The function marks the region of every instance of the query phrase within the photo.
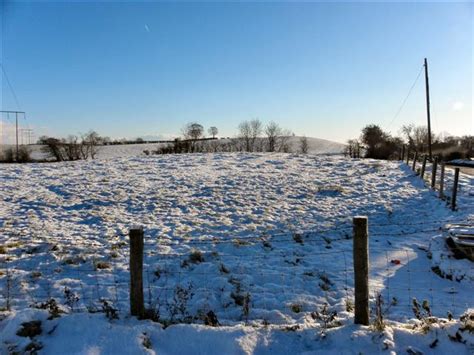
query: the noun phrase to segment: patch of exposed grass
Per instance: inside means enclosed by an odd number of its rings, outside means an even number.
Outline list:
[[[298,313],[302,312],[302,308],[303,308],[301,304],[300,304],[295,303],[290,305],[290,309],[293,311],[291,312]]]
[[[245,246],[251,245],[251,243],[247,241],[240,239],[233,239],[233,243],[236,247]]]
[[[332,184],[328,184],[330,185],[320,186],[318,187],[318,191],[319,193],[328,194],[342,194],[346,193],[346,190],[340,185]]]
[[[94,265],[96,269],[110,269],[111,267],[110,263],[101,261],[97,262]]]

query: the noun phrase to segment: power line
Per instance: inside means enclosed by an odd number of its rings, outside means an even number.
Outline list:
[[[406,103],[414,88],[423,70],[424,66],[421,66],[417,76],[409,90],[408,93],[403,101],[401,105],[392,119],[387,127],[387,131],[389,129],[397,117],[398,117]]]
[[[15,91],[9,79],[3,64],[1,63],[0,62],[0,66],[11,92],[19,111],[21,111],[21,106]],[[30,129],[28,121],[24,112],[20,112],[23,113],[23,118],[25,122],[28,131],[32,130]],[[7,112],[7,120],[12,121],[9,116]],[[18,122],[16,122],[17,127],[18,126]],[[31,140],[30,136],[28,140]]]
[[[0,63],[0,67],[2,68],[2,71],[9,87],[11,91],[17,106],[18,110],[21,111],[21,107],[19,101],[13,88],[6,72],[2,63]]]

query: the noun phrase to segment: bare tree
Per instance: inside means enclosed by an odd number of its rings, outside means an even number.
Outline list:
[[[290,139],[292,135],[293,135],[291,131],[284,129],[282,130],[281,130],[280,134],[277,138],[277,144],[276,148],[278,152],[290,153],[291,151],[291,146]]]
[[[211,135],[213,139],[217,136],[218,132],[218,131],[217,127],[213,126],[208,129],[209,136],[210,135]]]
[[[81,151],[78,137],[74,135],[69,135],[67,139],[62,142],[62,147],[64,151],[67,160],[68,160],[72,161],[81,159]]]
[[[239,137],[242,141],[244,146],[244,150],[248,152],[252,151],[251,150],[251,129],[250,124],[248,121],[244,121],[239,124]]]
[[[261,121],[257,119],[254,119],[250,121],[245,121],[239,124],[239,138],[243,141],[244,145],[244,150],[248,152],[254,152],[257,138],[261,136],[262,132],[262,125]]]
[[[302,154],[307,154],[308,152],[308,148],[309,148],[308,144],[308,140],[306,136],[301,136],[299,140],[299,149]]]
[[[186,140],[187,139],[196,140],[202,137],[204,132],[204,130],[203,126],[197,123],[193,122],[192,123],[188,123],[183,129],[183,134]]]
[[[405,125],[401,127],[401,132],[405,137],[410,147],[419,151],[423,151],[428,145],[428,130],[426,126],[416,126],[413,124]],[[433,133],[431,138],[432,142],[436,141],[434,134]]]
[[[267,137],[268,152],[274,152],[276,149],[277,141],[278,137],[282,135],[282,130],[279,125],[272,121],[266,125],[265,130],[265,134]]]
[[[254,119],[250,121],[251,133],[251,137],[252,151],[256,150],[255,149],[255,145],[257,140],[262,134],[263,127],[262,122],[258,119]]]
[[[348,155],[349,157],[354,158],[358,157],[360,154],[360,144],[358,140],[356,139],[349,139],[347,142],[347,144],[344,149],[344,155]]]
[[[102,142],[102,140],[98,133],[94,131],[91,131],[86,134],[82,136],[81,149],[81,154],[83,158],[84,159],[86,159],[90,156],[94,160],[99,150],[99,146]]]
[[[185,139],[190,140],[191,144],[190,145],[190,151],[193,152],[195,151],[196,143],[196,141],[202,137],[204,133],[204,127],[201,125],[195,122],[191,122],[186,125],[182,130],[183,135]]]
[[[60,139],[51,137],[43,136],[41,136],[38,141],[39,144],[43,145],[42,150],[51,157],[53,158],[57,161],[62,161],[67,160],[62,148],[63,144],[63,143]]]

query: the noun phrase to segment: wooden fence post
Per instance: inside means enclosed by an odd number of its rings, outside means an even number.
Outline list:
[[[368,219],[364,216],[357,216],[353,218],[353,232],[354,230],[353,247],[354,279],[355,283],[355,314],[354,323],[356,324],[369,325],[369,265],[368,242]]]
[[[417,151],[415,151],[414,160],[413,159],[412,170],[415,171],[416,169],[416,164],[418,156],[417,155]]]
[[[424,175],[426,167],[427,157],[427,155],[424,155],[423,160],[420,176],[422,180],[424,179]]]
[[[452,193],[451,206],[451,208],[454,212],[456,209],[456,203],[458,184],[460,168],[455,168],[454,183]]]
[[[143,241],[144,233],[142,228],[137,228],[133,229],[130,229],[129,233],[130,243],[130,304],[131,315],[142,319],[145,313],[144,307],[143,284],[143,248],[144,244]]]
[[[435,189],[436,177],[438,161],[438,157],[435,157],[433,162],[432,169],[431,184],[431,188],[434,189]]]
[[[444,199],[444,183],[445,167],[445,163],[443,162],[441,163],[440,172],[440,182],[439,197],[440,199]]]

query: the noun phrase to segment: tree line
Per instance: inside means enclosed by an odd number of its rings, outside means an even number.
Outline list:
[[[344,152],[347,155],[354,157],[363,156],[367,158],[382,159],[397,159],[401,148],[404,144],[411,151],[416,151],[422,154],[428,152],[428,146],[429,138],[427,126],[404,125],[400,131],[400,136],[393,137],[387,132],[383,131],[381,127],[375,124],[371,124],[364,127],[359,138],[348,140]],[[473,156],[473,149],[474,137],[467,135],[461,137],[437,135],[431,133],[432,153],[443,160],[448,160],[464,158],[468,158]]]
[[[153,151],[144,150],[145,154],[158,154],[211,152],[291,152],[296,148],[291,145],[290,138],[295,135],[290,131],[281,127],[276,123],[272,121],[265,125],[258,118],[241,122],[238,127],[238,132],[237,137],[217,140],[218,130],[216,127],[209,127],[208,132],[210,137],[206,140],[204,127],[200,124],[196,122],[192,122],[185,125],[181,131],[181,137],[176,139],[171,143],[159,147]],[[297,151],[303,153],[307,153],[309,148],[307,137],[300,137],[298,144]]]
[[[80,136],[70,135],[66,138],[58,138],[43,136],[38,139],[38,144],[43,145],[42,150],[48,157],[53,159],[56,161],[66,161],[85,160],[90,158],[93,159],[97,156],[99,146],[103,144],[104,142],[103,138],[95,131],[91,131]]]

